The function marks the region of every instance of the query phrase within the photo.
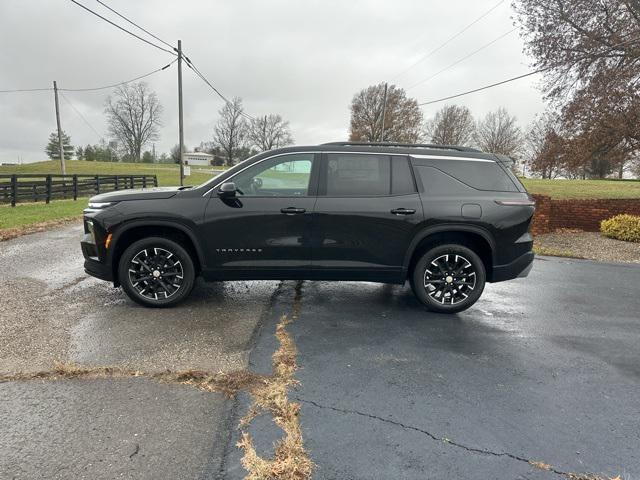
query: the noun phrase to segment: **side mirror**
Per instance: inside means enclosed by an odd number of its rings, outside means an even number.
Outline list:
[[[220,187],[218,191],[218,196],[221,198],[228,198],[235,197],[237,189],[234,182],[224,182]]]

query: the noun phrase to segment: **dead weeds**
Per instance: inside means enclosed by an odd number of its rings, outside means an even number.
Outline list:
[[[609,477],[588,473],[579,473],[563,472],[557,469],[551,465],[540,461],[529,461],[528,463],[532,466],[540,470],[552,472],[565,477],[568,480],[621,480],[620,476],[613,477]]]
[[[300,404],[288,400],[288,389],[298,383],[294,376],[297,366],[296,358],[297,350],[293,339],[285,327],[296,320],[300,309],[301,283],[297,284],[291,317],[284,315],[277,326],[275,335],[279,342],[279,347],[272,356],[273,374],[262,383],[249,390],[253,402],[246,415],[240,420],[241,438],[237,445],[244,451],[242,463],[248,473],[245,480],[265,480],[269,479],[300,480],[311,478],[314,465],[305,449],[299,417]],[[257,453],[251,435],[245,430],[254,418],[263,414],[270,414],[274,422],[284,431],[284,437],[275,444],[273,459],[262,458]]]
[[[41,380],[52,381],[81,378],[85,379],[146,377],[162,383],[173,383],[191,386],[203,391],[223,393],[228,396],[234,396],[240,391],[250,389],[263,382],[264,377],[247,371],[221,372],[214,374],[202,371],[191,370],[177,371],[166,370],[162,372],[148,373],[137,370],[114,367],[98,367],[82,366],[74,363],[60,362],[55,362],[52,370],[33,372],[21,372],[6,374],[0,374],[0,383],[15,381]]]

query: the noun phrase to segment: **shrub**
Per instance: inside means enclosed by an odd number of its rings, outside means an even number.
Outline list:
[[[640,216],[635,216],[627,214],[621,214],[601,222],[601,231],[605,236],[616,239],[633,242],[640,242]]]

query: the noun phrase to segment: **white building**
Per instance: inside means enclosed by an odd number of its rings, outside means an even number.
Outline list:
[[[183,161],[185,165],[192,166],[210,166],[214,156],[210,154],[202,152],[185,152],[183,155]]]

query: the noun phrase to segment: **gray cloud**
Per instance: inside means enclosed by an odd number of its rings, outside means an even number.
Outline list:
[[[449,2],[405,0],[383,1],[341,1],[249,0],[238,2],[187,1],[177,2],[109,0],[109,4],[169,42],[182,38],[185,51],[201,70],[226,96],[242,96],[248,114],[279,113],[291,122],[296,143],[303,144],[343,139],[348,135],[349,103],[354,93],[365,86],[390,79],[496,3],[492,0],[483,1],[453,0]],[[170,62],[170,56],[132,38],[67,1],[35,0],[3,0],[0,4],[0,89],[49,87],[55,78],[60,87],[75,88],[99,86],[133,78]],[[26,161],[43,160],[47,135],[56,128],[52,92],[0,94],[0,161],[16,161],[19,155]],[[480,53],[407,92],[422,102],[527,72],[529,64],[516,31]],[[495,11],[438,52],[393,82],[405,88],[436,72],[512,28],[510,2],[503,2]],[[543,107],[535,76],[457,100],[479,116],[499,106],[506,106],[525,126]],[[184,72],[186,142],[190,147],[210,138],[222,101],[188,69]],[[177,142],[176,66],[147,79],[164,104],[164,125],[156,150],[167,151]],[[64,94],[100,133],[106,135],[103,106],[109,91]],[[61,98],[63,128],[70,134],[75,145],[98,142],[97,136]],[[88,7],[107,14],[96,1],[82,0]],[[441,105],[424,107],[425,116],[431,116]]]

